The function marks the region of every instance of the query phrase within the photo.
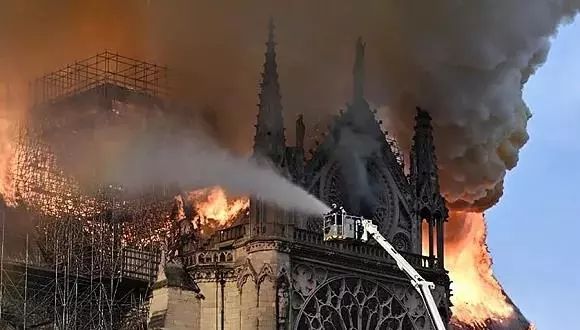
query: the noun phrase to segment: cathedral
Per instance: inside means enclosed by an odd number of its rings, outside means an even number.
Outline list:
[[[404,273],[377,244],[353,242],[324,242],[322,238],[322,218],[306,216],[275,207],[255,196],[250,199],[249,213],[230,227],[219,231],[202,242],[184,242],[179,248],[180,261],[163,263],[150,301],[149,327],[155,329],[416,329],[434,329],[424,304]],[[301,115],[295,122],[296,142],[294,146],[287,145],[274,38],[274,24],[270,23],[260,88],[253,157],[259,162],[266,162],[276,167],[279,172],[327,204],[336,203],[343,206],[349,214],[361,215],[374,221],[382,233],[424,278],[436,284],[433,294],[444,322],[448,325],[450,318],[450,281],[444,266],[444,224],[447,218],[447,209],[440,193],[430,115],[425,110],[417,109],[415,130],[408,173],[396,148],[383,131],[364,95],[364,61],[365,45],[360,38],[356,43],[352,97],[345,111],[336,116],[323,140],[307,159],[304,148],[305,125]]]

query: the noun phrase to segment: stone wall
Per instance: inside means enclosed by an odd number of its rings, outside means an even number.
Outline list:
[[[150,329],[170,329],[175,330],[196,329],[200,329],[199,325],[200,315],[200,300],[196,297],[197,293],[176,287],[162,287],[154,290],[150,308],[150,320],[149,325]]]
[[[343,306],[354,311],[372,310],[372,315],[356,312],[343,321],[355,328],[390,326],[423,330],[432,329],[431,324],[422,301],[407,279],[393,264],[373,262],[364,258],[346,262],[338,255],[322,258],[313,250],[291,248],[289,243],[272,239],[247,241],[232,249],[207,250],[199,253],[194,257],[195,263],[188,270],[193,274],[204,298],[198,298],[195,293],[173,288],[157,289],[152,306],[153,314],[163,311],[163,329],[238,330],[284,330],[288,329],[325,328],[322,323],[332,314],[334,319],[345,317],[340,313]],[[446,285],[439,285],[434,295],[442,310],[448,310]],[[223,258],[224,250],[232,258]],[[327,299],[328,295],[332,295],[332,302]],[[362,267],[357,262],[367,265]]]
[[[176,288],[159,288],[155,290],[151,305],[151,320],[163,324],[162,329],[180,329],[221,330],[232,329],[271,330],[277,328],[277,301],[278,293],[276,284],[280,274],[286,274],[289,266],[289,255],[284,250],[282,241],[252,241],[233,250],[233,260],[219,258],[224,252],[217,250],[204,252],[202,257],[196,259],[196,264],[190,268],[204,299],[197,298],[195,293],[182,291],[178,292]],[[224,328],[222,328],[222,312]]]

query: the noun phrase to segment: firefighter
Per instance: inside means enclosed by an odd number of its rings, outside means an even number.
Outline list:
[[[341,205],[340,207],[336,207],[336,212],[335,210],[336,218],[336,222],[335,224],[339,226],[342,226],[343,224],[344,217],[346,213],[344,210],[344,209]],[[337,204],[332,204],[335,205]]]

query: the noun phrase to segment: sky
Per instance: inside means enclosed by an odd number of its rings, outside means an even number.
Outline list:
[[[533,114],[529,124],[530,140],[521,152],[518,166],[507,174],[504,196],[498,204],[486,213],[488,221],[488,245],[494,259],[494,272],[507,292],[526,317],[535,324],[539,330],[564,329],[580,329],[577,318],[580,312],[580,255],[577,247],[580,243],[580,57],[580,18],[572,24],[563,27],[555,38],[548,60],[528,82],[524,88],[524,97]],[[573,323],[577,328],[570,328]]]

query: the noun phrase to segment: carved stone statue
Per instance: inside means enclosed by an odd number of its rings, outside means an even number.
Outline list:
[[[279,277],[277,285],[277,325],[280,330],[286,329],[286,322],[288,313],[289,293],[289,286],[287,281],[285,277]]]

